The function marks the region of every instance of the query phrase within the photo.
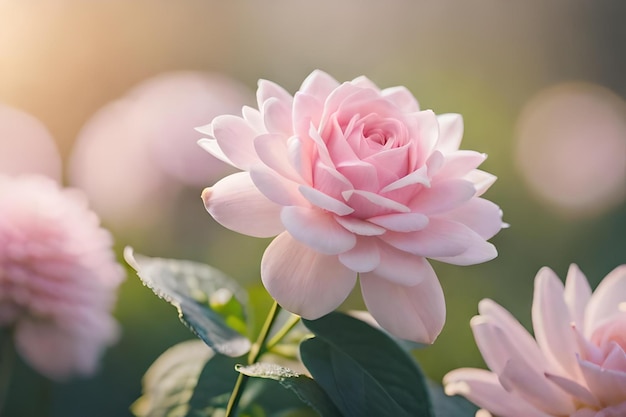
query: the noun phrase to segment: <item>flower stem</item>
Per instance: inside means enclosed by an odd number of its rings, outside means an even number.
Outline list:
[[[281,341],[295,326],[300,320],[300,316],[296,315],[291,315],[287,322],[283,326],[266,344],[266,350],[269,351]]]
[[[247,364],[249,365],[254,364],[263,353],[267,351],[267,347],[266,343],[271,329],[281,309],[277,302],[275,300],[256,341],[252,346],[248,355]],[[233,417],[242,394],[248,379],[246,375],[239,373],[238,377],[227,406],[226,413],[226,417]]]
[[[0,336],[0,379],[0,416],[5,406],[5,405],[10,385],[11,376],[13,368],[15,356],[15,350],[14,350],[11,332],[4,330]]]

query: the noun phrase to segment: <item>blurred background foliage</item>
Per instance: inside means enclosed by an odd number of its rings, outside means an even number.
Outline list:
[[[436,344],[416,353],[427,375],[437,381],[451,368],[483,365],[468,325],[480,299],[489,297],[504,305],[529,328],[534,274],[544,265],[552,267],[563,279],[570,263],[577,263],[594,286],[613,268],[626,261],[626,77],[626,3],[619,0],[605,1],[566,0],[505,2],[493,0],[467,2],[462,0],[377,2],[358,0],[223,2],[207,0],[164,1],[150,0],[96,2],[83,0],[20,1],[0,0],[0,102],[33,115],[46,126],[62,153],[64,184],[78,187],[86,175],[108,178],[117,175],[113,190],[86,189],[96,211],[98,199],[116,203],[139,177],[138,168],[149,153],[149,140],[133,158],[126,157],[134,135],[125,133],[125,115],[115,113],[108,122],[111,129],[101,135],[109,137],[114,151],[72,173],[76,144],[92,116],[151,77],[177,70],[219,74],[241,84],[249,96],[247,104],[254,105],[253,93],[259,77],[275,81],[292,93],[314,68],[323,69],[342,82],[364,74],[383,87],[406,85],[425,108],[432,108],[436,113],[461,112],[465,121],[464,147],[489,154],[482,168],[500,177],[486,196],[500,205],[510,226],[493,239],[501,255],[483,266],[462,267],[434,264],[447,296],[448,322]],[[52,416],[130,416],[129,406],[140,394],[141,377],[152,362],[170,345],[193,337],[178,320],[174,309],[143,286],[131,271],[121,289],[115,314],[123,330],[120,342],[106,353],[100,373],[93,378],[54,384],[41,380],[22,363],[18,366],[6,413],[11,416],[43,416],[42,407],[50,406]],[[259,285],[259,262],[268,240],[245,237],[219,227],[205,211],[198,195],[217,179],[207,176],[204,185],[188,185],[170,179],[140,198],[133,220],[124,222],[101,213],[104,225],[114,233],[118,255],[126,244],[147,255],[203,261],[221,269],[263,298]],[[195,140],[203,136],[192,128],[212,121],[190,121],[188,136]],[[361,308],[360,294],[352,294],[345,308]],[[161,100],[176,103],[166,92]],[[164,123],[155,112],[154,123]],[[581,99],[580,107],[567,107]],[[161,115],[175,115],[171,108]]]

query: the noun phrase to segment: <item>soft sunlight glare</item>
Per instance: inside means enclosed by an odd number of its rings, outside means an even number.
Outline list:
[[[537,196],[562,213],[572,217],[597,216],[621,203],[626,196],[626,105],[622,99],[607,89],[593,84],[572,83],[554,86],[540,92],[526,104],[518,121],[516,156],[518,166],[528,184]]]

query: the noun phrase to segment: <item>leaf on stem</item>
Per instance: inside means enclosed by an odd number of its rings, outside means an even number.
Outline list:
[[[291,391],[305,404],[309,406],[319,413],[323,417],[341,417],[341,414],[328,396],[314,380],[305,375],[300,374],[288,368],[276,364],[264,363],[256,363],[248,366],[244,366],[238,365],[235,369],[241,373],[250,377],[262,378],[277,381],[284,388]]]
[[[359,320],[339,312],[334,312],[317,320],[303,320],[303,323],[317,336],[301,343],[300,350],[303,362],[319,385],[325,390],[344,416],[349,417],[387,416],[402,417],[434,417],[425,379],[416,362],[395,342],[383,332]]]
[[[217,270],[207,265],[190,261],[148,257],[133,253],[132,248],[128,247],[124,250],[125,260],[133,267],[144,284],[152,289],[154,293],[176,307],[182,322],[210,347],[218,353],[232,357],[238,357],[248,352],[250,348],[250,341],[238,331],[245,327],[245,316],[244,307],[247,296],[245,292],[236,282]]]

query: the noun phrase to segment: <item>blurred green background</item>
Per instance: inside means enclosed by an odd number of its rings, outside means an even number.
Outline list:
[[[275,81],[293,93],[312,70],[320,67],[342,82],[364,74],[382,87],[405,85],[414,93],[423,108],[431,108],[437,113],[462,113],[466,125],[462,148],[488,153],[483,169],[500,177],[486,196],[502,207],[505,221],[512,226],[492,239],[501,255],[490,263],[468,267],[434,264],[447,296],[448,322],[436,343],[416,354],[427,374],[437,381],[451,368],[483,365],[468,325],[480,299],[489,297],[504,305],[529,328],[534,274],[543,266],[551,266],[563,279],[570,263],[577,263],[594,286],[613,268],[626,261],[626,114],[623,100],[626,95],[626,3],[619,1],[554,0],[506,2],[499,0],[467,1],[463,0],[374,2],[359,0],[307,2],[296,0],[254,2],[111,0],[104,2],[81,0],[20,1],[0,0],[0,102],[27,111],[46,125],[57,142],[66,165],[81,127],[105,104],[119,98],[140,81],[164,72],[182,70],[217,72],[239,81],[253,92],[259,77]],[[22,363],[18,366],[7,409],[7,416],[129,416],[128,406],[140,395],[141,376],[159,354],[176,342],[193,337],[178,320],[174,309],[157,298],[130,271],[114,311],[123,329],[121,341],[106,353],[100,373],[93,378],[53,384],[42,380]],[[221,228],[206,213],[199,198],[202,187],[184,186],[172,198],[166,209],[149,225],[123,227],[104,220],[115,236],[117,254],[128,244],[146,255],[199,260],[217,267],[251,288],[259,286],[259,261],[268,240],[249,238]],[[584,202],[573,206],[545,198],[558,189],[537,190],[530,179],[536,172],[546,176],[546,185],[559,188],[558,182],[550,182],[557,174],[519,161],[522,140],[530,140],[531,160],[558,159],[560,152],[552,155],[546,139],[531,133],[522,115],[542,105],[534,99],[554,85],[582,81],[614,115],[611,160],[593,161],[594,150],[605,145],[604,126],[591,124],[578,159],[567,159],[561,164],[566,180],[593,166],[588,178],[602,171],[596,182],[575,184],[573,194]],[[613,185],[589,201],[583,199],[605,180]],[[357,292],[345,307],[362,307]],[[147,204],[141,209],[148,213],[162,208]],[[572,116],[572,123],[587,119]]]

